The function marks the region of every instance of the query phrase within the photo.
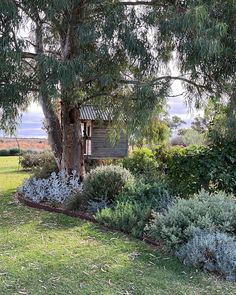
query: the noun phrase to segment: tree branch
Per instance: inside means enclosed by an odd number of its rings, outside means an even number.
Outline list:
[[[22,52],[21,55],[22,58],[26,58],[35,59],[38,55],[39,54],[28,52]]]
[[[122,1],[118,2],[119,5],[134,6],[141,6],[139,5],[148,6],[154,6],[165,7],[167,5],[171,4],[175,4],[175,0],[162,1],[158,0],[151,0],[149,1],[142,0],[138,1]]]
[[[157,81],[165,79],[163,80],[179,80],[192,85],[196,87],[197,88],[205,88],[203,89],[208,88],[204,85],[198,84],[195,82],[186,78],[179,76],[171,76],[167,75],[169,76],[165,76],[159,77],[157,78],[152,80],[151,83],[151,84],[155,84]]]
[[[139,1],[135,2],[129,1],[123,1],[119,2],[119,4],[132,6],[145,5],[153,5],[157,4],[157,1],[155,0],[151,0],[153,1]]]
[[[132,80],[122,80],[118,81],[122,84],[126,84],[141,85],[146,85],[144,84],[152,85],[157,84],[155,83],[161,80],[179,80],[192,85],[198,88],[202,88],[206,89],[207,87],[204,85],[199,84],[193,81],[183,77],[179,76],[172,76],[168,75],[166,76],[162,76],[154,79],[150,81],[146,81]]]
[[[186,92],[184,92],[174,95],[168,95],[169,98],[179,97],[184,95]]]

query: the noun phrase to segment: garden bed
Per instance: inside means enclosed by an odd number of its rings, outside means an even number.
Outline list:
[[[17,193],[16,192],[15,196],[15,200],[32,208],[33,208],[46,211],[55,213],[59,213],[72,217],[78,218],[98,224],[102,229],[107,231],[110,230],[114,230],[122,232],[128,235],[130,235],[130,233],[122,230],[108,227],[100,224],[92,215],[85,212],[68,210],[61,208],[57,207],[53,207],[48,204],[38,203],[36,203],[24,198],[21,194]],[[159,248],[162,246],[160,242],[159,241],[155,241],[147,238],[136,238],[138,239],[145,242],[146,243]]]

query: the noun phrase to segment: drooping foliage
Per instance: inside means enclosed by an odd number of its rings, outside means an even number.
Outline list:
[[[3,0],[0,5],[1,11],[0,41],[1,51],[1,76],[0,107],[3,111],[1,118],[0,127],[11,132],[21,109],[25,108],[32,96],[37,97],[42,105],[46,120],[50,141],[58,167],[70,172],[75,169],[83,175],[83,144],[80,130],[79,111],[82,104],[91,104],[112,110],[112,117],[119,131],[125,128],[134,129],[152,117],[154,111],[161,111],[166,98],[171,92],[170,85],[173,80],[179,80],[188,85],[187,90],[198,95],[190,97],[195,100],[204,91],[221,93],[226,92],[231,96],[231,104],[235,102],[233,84],[235,72],[235,44],[234,40],[235,30],[234,21],[235,1],[169,1],[116,1],[55,0],[51,1],[39,0]],[[173,77],[165,65],[170,60],[173,50],[177,53],[181,75]],[[54,112],[55,100],[60,102],[60,116]]]
[[[189,73],[195,81],[198,79],[206,84],[210,89],[224,85],[224,90],[226,91],[225,84],[234,81],[236,65],[235,52],[236,47],[235,38],[236,29],[234,19],[236,11],[236,4],[234,0],[225,1],[225,0],[216,1],[212,0],[201,0],[197,1],[189,0],[184,1],[173,1],[173,5],[169,5],[165,12],[165,16],[160,25],[160,29],[164,35],[171,41],[176,49],[180,64],[181,71],[184,73]]]
[[[4,0],[1,4],[1,16],[3,21],[1,31],[1,41],[3,70],[0,77],[2,86],[1,95],[1,107],[4,113],[1,118],[1,128],[13,127],[21,109],[26,106],[31,96],[37,97],[41,103],[45,117],[49,139],[58,167],[70,173],[75,169],[84,179],[84,160],[83,143],[80,125],[80,107],[85,104],[90,104],[111,110],[113,122],[117,124],[119,132],[127,127],[134,128],[150,118],[153,110],[161,109],[170,90],[170,79],[160,72],[164,61],[162,55],[157,49],[158,45],[150,40],[150,32],[153,26],[145,20],[147,16],[153,8],[142,9],[131,2],[110,1],[56,0],[58,1],[32,0],[28,1],[20,0]],[[59,101],[59,116],[54,109],[57,101]]]
[[[116,106],[115,116],[122,121],[132,117],[125,115],[124,111],[127,110],[136,112],[142,109],[142,113],[139,118],[145,117],[156,104],[163,105],[163,100],[168,90],[169,82],[164,80],[155,85],[146,83],[151,74],[156,74],[162,61],[149,38],[150,25],[145,22],[145,18],[150,10],[123,5],[118,1],[83,1],[79,0],[41,1],[11,1],[3,0],[1,4],[1,36],[1,45],[3,53],[1,57],[1,85],[1,106],[4,110],[3,122],[16,118],[18,107],[25,105],[28,94],[37,92],[49,96],[48,103],[51,104],[53,98],[58,97],[63,100],[67,100],[72,104],[93,103],[112,107]],[[119,109],[123,109],[122,118]]]

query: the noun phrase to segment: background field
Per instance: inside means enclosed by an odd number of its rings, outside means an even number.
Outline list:
[[[49,149],[49,147],[47,139],[26,138],[20,138],[16,140],[15,138],[0,138],[0,150],[5,149],[15,148],[19,148],[22,150],[32,150],[39,151],[47,149]]]

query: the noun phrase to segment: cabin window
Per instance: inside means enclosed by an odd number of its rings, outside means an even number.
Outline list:
[[[91,121],[88,121],[81,123],[81,131],[84,141],[84,154],[87,155],[91,155]]]

